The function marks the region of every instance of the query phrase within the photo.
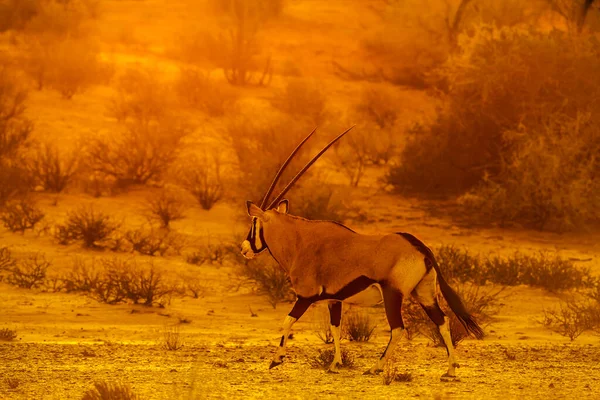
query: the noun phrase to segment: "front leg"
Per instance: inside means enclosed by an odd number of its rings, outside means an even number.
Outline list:
[[[341,326],[342,306],[342,301],[336,301],[328,304],[329,311],[330,315],[330,329],[333,337],[335,350],[334,358],[332,363],[329,368],[329,372],[335,373],[338,371],[338,367],[342,365],[341,351],[340,344],[340,330]]]
[[[285,317],[283,325],[283,332],[278,349],[270,365],[269,369],[277,366],[282,363],[286,353],[286,346],[289,334],[293,325],[306,311],[314,301],[313,299],[306,298],[298,296],[298,297],[290,313]]]

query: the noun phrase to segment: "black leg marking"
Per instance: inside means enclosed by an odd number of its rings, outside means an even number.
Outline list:
[[[445,318],[445,314],[441,309],[437,301],[438,300],[436,300],[433,306],[426,306],[422,304],[421,305],[431,320],[438,326],[443,325],[445,321],[444,316]]]
[[[403,297],[402,293],[398,290],[390,286],[382,284],[382,290],[385,309],[387,318],[391,329],[393,330],[397,328],[404,328],[404,324],[402,319],[401,310],[402,303]]]
[[[279,346],[282,347],[284,346],[285,339],[285,335],[284,334],[281,338]]]
[[[342,302],[336,302],[332,303],[329,303],[328,306],[330,314],[330,324],[334,326],[339,327],[341,323],[342,309]]]
[[[311,298],[298,297],[298,298],[289,314],[288,315],[298,320],[306,311],[315,300]]]

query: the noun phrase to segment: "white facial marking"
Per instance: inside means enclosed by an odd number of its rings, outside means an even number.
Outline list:
[[[250,243],[248,240],[244,240],[242,243],[241,249],[241,253],[245,258],[249,259],[253,259],[255,255],[253,251],[252,250]]]

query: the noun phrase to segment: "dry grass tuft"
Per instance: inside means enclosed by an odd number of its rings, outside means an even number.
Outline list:
[[[24,197],[17,200],[10,201],[5,204],[0,214],[0,218],[6,228],[13,232],[19,232],[23,234],[26,230],[30,229],[33,230],[38,222],[39,222],[44,218],[45,214],[38,208],[33,200],[26,197]]]
[[[382,377],[384,385],[389,385],[393,382],[412,382],[413,378],[412,374],[407,372],[400,372],[399,366],[396,366],[394,360],[388,360],[385,365],[383,370]]]
[[[181,349],[184,345],[181,335],[179,325],[173,325],[171,326],[165,326],[163,333],[162,347],[167,350],[171,351],[175,351]]]
[[[2,328],[4,329],[0,329],[0,341],[12,341],[17,338],[17,334],[16,330],[11,329],[7,328]]]
[[[366,342],[370,340],[376,328],[376,324],[374,324],[370,315],[366,312],[348,312],[343,319],[344,322],[342,326],[345,335],[349,340],[359,342]]]
[[[318,354],[314,358],[310,360],[310,365],[314,368],[321,368],[325,369],[329,368],[334,359],[335,351],[334,349],[329,348],[327,349],[322,349],[318,350]],[[342,363],[342,367],[350,368],[354,367],[355,363],[353,355],[346,349],[342,348],[341,351]]]
[[[93,388],[84,393],[82,400],[138,400],[139,398],[132,390],[129,386],[121,383],[103,381],[95,383]]]

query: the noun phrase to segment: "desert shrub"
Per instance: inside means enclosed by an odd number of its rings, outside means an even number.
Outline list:
[[[19,232],[23,233],[28,229],[33,230],[38,222],[39,222],[43,219],[45,214],[37,207],[34,201],[28,198],[19,198],[21,199],[8,201],[0,211],[0,218],[6,228],[13,232]]]
[[[540,321],[542,325],[563,336],[567,337],[572,341],[585,332],[597,328],[600,324],[600,304],[584,300],[579,300],[573,297],[565,301],[561,301],[558,308],[544,310],[543,319]]]
[[[395,363],[393,359],[389,359],[384,366],[382,374],[383,383],[386,385],[389,385],[394,382],[412,382],[413,378],[412,374],[408,372],[401,372],[401,370]]]
[[[517,252],[505,257],[492,254],[484,255],[470,253],[454,246],[441,246],[436,251],[436,259],[444,276],[450,281],[455,280],[459,282],[471,282],[483,285],[488,282],[500,285],[511,286],[523,284],[543,288],[552,292],[580,288],[592,287],[594,282],[589,269],[576,267],[572,261],[561,257],[557,254],[542,252],[535,253],[531,255]]]
[[[50,62],[48,68],[48,82],[49,86],[56,90],[66,99],[71,99],[75,94],[83,92],[93,84],[97,82],[98,78],[101,74],[101,67],[98,55],[98,51],[95,47],[93,42],[88,38],[69,38],[65,40],[56,41],[52,46],[50,60],[40,60]]]
[[[224,197],[224,187],[221,170],[222,166],[221,158],[218,153],[209,154],[205,152],[195,156],[186,158],[185,162],[179,168],[180,172],[177,175],[177,179],[181,186],[193,195],[203,209],[209,210]]]
[[[315,357],[310,360],[310,365],[314,368],[326,369],[330,367],[335,355],[335,351],[330,348],[326,349],[319,349],[318,353]],[[353,368],[355,364],[354,357],[347,349],[343,348],[341,349],[342,367]]]
[[[101,381],[94,383],[94,387],[85,392],[81,400],[138,400],[139,398],[128,385],[116,382]]]
[[[206,243],[197,250],[191,253],[186,255],[186,262],[190,264],[199,265],[211,264],[212,265],[222,266],[227,260],[235,260],[240,258],[239,247],[237,244],[220,240],[216,240],[209,238]]]
[[[120,136],[100,138],[91,142],[86,149],[87,161],[91,170],[114,180],[117,186],[124,187],[133,184],[146,184],[160,180],[179,152],[181,141],[187,134],[186,128],[165,121],[149,123],[145,123],[141,121],[134,121],[126,124],[125,130]]]
[[[256,10],[252,12],[259,12],[264,14],[264,18],[268,19],[280,16],[282,13],[285,7],[286,0],[257,0],[252,2]],[[251,3],[247,0],[211,0],[211,4],[216,12],[231,14],[229,13],[237,12],[234,8],[243,6],[246,2]]]
[[[99,275],[90,276],[90,272],[79,272],[78,282],[85,284],[79,286],[86,294],[100,302],[108,304],[116,304],[127,301],[136,304],[142,304],[146,306],[163,305],[169,300],[171,295],[177,290],[165,280],[162,275],[151,263],[140,265],[133,261],[116,258],[108,258],[99,261],[101,267]]]
[[[42,285],[45,281],[48,268],[52,265],[50,261],[47,260],[43,254],[37,253],[16,261],[9,270],[6,279],[8,283],[19,287],[29,289],[36,288]]]
[[[229,83],[236,85],[267,85],[272,77],[271,61],[270,57],[263,57],[259,33],[266,23],[280,12],[283,8],[273,5],[277,3],[283,3],[269,0],[224,0],[219,3],[218,9],[224,17],[223,25],[227,31],[220,34],[213,39],[219,49],[217,57],[213,56],[215,64],[222,68]]]
[[[173,325],[171,326],[165,326],[163,333],[162,347],[167,350],[171,351],[175,351],[181,349],[184,345],[181,335],[179,325]]]
[[[369,341],[373,334],[377,324],[374,324],[370,315],[366,312],[349,312],[344,315],[344,322],[342,326],[344,334],[350,341],[363,342]]]
[[[245,284],[250,286],[258,295],[265,296],[275,310],[278,303],[292,299],[293,295],[290,281],[286,272],[275,262],[271,260],[262,260],[259,258],[250,261],[239,266],[239,276],[243,278]]]
[[[482,261],[478,255],[472,255],[468,250],[464,250],[452,245],[442,245],[435,250],[436,259],[445,278],[449,281],[455,280],[462,282],[472,281],[481,283],[482,277],[485,273],[483,269]]]
[[[175,193],[164,190],[157,195],[152,196],[147,198],[146,210],[149,215],[149,219],[158,221],[162,228],[169,228],[172,221],[184,219],[186,206]]]
[[[321,312],[317,313],[316,321],[313,322],[313,331],[316,336],[322,341],[326,344],[330,344],[334,342],[333,335],[330,328],[330,317],[328,309],[320,309]]]
[[[149,228],[142,228],[125,232],[123,236],[124,241],[129,244],[133,252],[149,256],[154,256],[158,255],[163,256],[170,254],[179,254],[183,246],[185,246],[185,241],[183,236],[168,230]]]
[[[239,180],[237,186],[245,198],[260,204],[262,198],[280,167],[300,141],[309,133],[311,128],[288,117],[283,118],[279,117],[262,120],[255,118],[244,117],[231,121],[227,128],[227,133],[230,145],[234,152],[237,163],[237,169]],[[283,174],[274,192],[277,193],[305,164],[310,156],[311,147],[314,142],[310,140],[302,148]]]
[[[68,244],[74,241],[82,240],[84,247],[95,248],[105,247],[118,229],[119,225],[108,215],[96,210],[91,207],[82,207],[68,213],[66,221],[62,224],[56,224],[55,237],[61,245]]]
[[[11,341],[15,339],[16,339],[17,335],[16,330],[11,329],[7,328],[2,328],[4,329],[0,329],[0,341]]]
[[[218,117],[232,111],[238,98],[238,94],[230,87],[224,85],[228,83],[221,84],[210,78],[210,76],[195,68],[186,68],[180,70],[178,79],[175,83],[175,91],[184,105],[189,107],[200,110],[212,117]]]
[[[33,123],[25,116],[27,92],[18,74],[7,65],[0,62],[0,206],[13,197],[27,192],[30,186],[29,177],[23,167],[21,158],[24,149],[28,144],[33,128]]]
[[[27,167],[35,183],[40,186],[46,191],[57,193],[62,192],[72,181],[77,170],[78,162],[77,152],[67,156],[60,154],[58,148],[54,145],[47,143],[39,146],[32,157],[28,159]]]
[[[85,293],[90,292],[97,286],[99,281],[101,278],[101,270],[97,263],[93,260],[88,261],[82,258],[78,257],[73,260],[73,264],[71,270],[64,275],[62,277],[63,286],[66,292],[81,292]]]
[[[500,305],[502,289],[487,288],[478,286],[473,284],[462,284],[455,287],[456,292],[458,293],[467,309],[472,316],[480,325],[484,325],[489,322],[492,317],[498,313]],[[449,308],[444,306],[443,309],[445,313],[449,318],[449,327],[452,339],[453,345],[456,346],[469,336],[463,325]],[[429,339],[437,346],[444,347],[445,345],[443,339],[436,325],[422,312],[422,319],[423,323],[420,329],[421,334]]]
[[[195,299],[201,298],[207,293],[209,286],[206,281],[203,277],[199,277],[195,274],[191,274],[189,275],[184,275],[180,276],[181,285],[180,290],[180,294],[184,296],[188,295],[189,296]]]
[[[271,100],[271,104],[276,108],[296,118],[306,121],[315,126],[321,125],[327,119],[327,102],[323,93],[316,84],[300,79],[294,79],[288,81],[283,89],[276,92],[274,96]]]
[[[598,186],[592,177],[598,169],[597,153],[600,145],[597,124],[592,123],[596,118],[600,98],[600,84],[588,74],[600,67],[598,53],[600,49],[597,40],[590,37],[573,37],[559,31],[545,32],[515,28],[496,29],[484,26],[475,31],[472,38],[461,43],[461,51],[449,60],[439,72],[446,103],[431,126],[418,126],[402,152],[402,162],[390,171],[387,181],[400,191],[432,195],[457,195],[472,190],[472,200],[466,206],[489,218],[489,222],[509,220],[538,229],[566,230],[598,221]],[[517,93],[520,101],[513,101]],[[577,75],[568,71],[578,70]]]
[[[0,283],[7,272],[11,270],[15,263],[15,261],[10,251],[7,247],[0,247]]]

